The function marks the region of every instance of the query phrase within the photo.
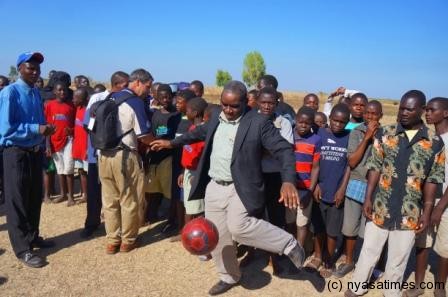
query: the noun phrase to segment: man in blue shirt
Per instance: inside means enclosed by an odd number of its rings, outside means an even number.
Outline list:
[[[3,149],[4,148],[0,147],[0,205],[4,204],[4,199],[3,180]],[[7,77],[0,75],[0,91],[9,84],[9,80]]]
[[[22,53],[17,60],[17,67],[21,78],[16,82],[4,88],[0,93],[0,146],[4,147],[3,160],[3,166],[8,169],[8,174],[4,176],[7,223],[10,241],[15,254],[22,262],[28,266],[37,268],[45,265],[45,261],[40,257],[32,253],[32,248],[39,248],[52,247],[54,243],[42,239],[39,235],[39,226],[42,197],[42,146],[45,136],[53,134],[55,130],[54,126],[45,124],[42,102],[39,92],[34,86],[40,75],[40,65],[44,59],[41,53]]]

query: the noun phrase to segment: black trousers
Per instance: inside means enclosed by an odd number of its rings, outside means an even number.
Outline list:
[[[282,184],[281,174],[278,172],[273,173],[263,173],[264,178],[265,190],[265,197],[267,213],[268,213],[269,222],[280,228],[284,229],[286,226],[285,212],[285,208],[283,204],[278,202],[280,195],[280,191]]]
[[[30,244],[39,236],[39,226],[42,200],[43,186],[43,176],[42,167],[43,155],[41,151],[37,152],[32,152],[16,147],[6,147],[3,152],[4,184],[8,233],[14,253],[18,256],[31,249]]]
[[[98,167],[96,163],[88,163],[87,188],[87,216],[85,222],[85,228],[97,228],[101,222],[101,217],[100,219],[102,205],[101,196],[101,186],[98,171]]]
[[[3,147],[0,147],[0,205],[4,204],[5,199],[4,196],[3,178]]]

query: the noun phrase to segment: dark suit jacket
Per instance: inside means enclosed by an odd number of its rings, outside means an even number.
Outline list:
[[[236,190],[243,204],[246,208],[249,214],[254,216],[260,214],[264,208],[264,185],[261,165],[262,155],[264,150],[268,151],[280,161],[282,169],[281,172],[283,182],[296,183],[295,158],[292,145],[285,140],[280,134],[278,129],[274,127],[271,120],[253,110],[244,112],[236,134],[232,155],[231,172]],[[218,109],[212,115],[210,119],[206,124],[199,126],[194,130],[175,139],[171,142],[173,146],[179,146],[205,140],[205,147],[200,161],[198,167],[198,178],[194,178],[189,198],[189,200],[201,199],[205,197],[205,189],[210,180],[208,173],[210,166],[210,158],[214,136],[219,123],[219,115],[222,111]]]

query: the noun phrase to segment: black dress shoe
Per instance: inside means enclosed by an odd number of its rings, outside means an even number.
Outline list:
[[[41,237],[37,237],[31,244],[32,248],[51,248],[55,246],[55,242],[51,240],[45,240]]]
[[[86,239],[84,238],[88,238],[92,236],[94,232],[97,228],[95,227],[96,228],[91,227],[87,227],[83,229],[80,233],[80,237]]]
[[[42,267],[46,264],[44,260],[40,257],[39,256],[34,254],[29,251],[27,251],[18,257],[19,260],[26,265],[33,268],[38,268]]]
[[[213,286],[209,291],[209,295],[213,296],[218,295],[224,293],[229,290],[233,287],[237,285],[239,283],[230,284],[221,280]]]

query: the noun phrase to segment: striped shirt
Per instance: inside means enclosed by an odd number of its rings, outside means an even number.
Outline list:
[[[294,134],[294,144],[296,164],[297,186],[298,189],[309,189],[311,184],[311,176],[312,166],[314,161],[318,161],[320,157],[321,143],[321,137],[315,134],[309,134],[308,136],[302,137],[295,133]]]

